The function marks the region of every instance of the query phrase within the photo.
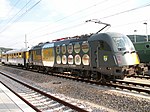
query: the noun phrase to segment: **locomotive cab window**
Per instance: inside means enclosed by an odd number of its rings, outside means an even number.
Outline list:
[[[129,51],[132,50],[130,51],[135,51],[134,47],[130,40],[125,36],[120,37],[122,36],[118,37],[113,37],[113,39],[117,47],[118,51]]]
[[[100,40],[99,45],[100,50],[111,51],[111,49],[109,45],[108,44],[108,43],[101,41]]]

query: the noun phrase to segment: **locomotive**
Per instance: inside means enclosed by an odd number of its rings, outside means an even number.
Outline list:
[[[102,33],[90,35],[84,35],[72,37],[63,38],[52,41],[53,42],[40,43],[30,49],[22,50],[9,51],[5,53],[3,53],[2,59],[2,63],[5,64],[17,65],[32,69],[37,69],[38,71],[42,70],[46,72],[56,72],[67,73],[67,75],[71,75],[75,77],[78,77],[90,80],[94,80],[99,82],[108,80],[117,79],[122,79],[127,75],[131,74],[135,74],[135,70],[136,66],[140,63],[139,58],[131,41],[127,36],[119,33],[111,32],[105,32],[107,33]]]

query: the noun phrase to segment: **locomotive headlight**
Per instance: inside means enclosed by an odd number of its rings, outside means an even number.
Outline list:
[[[121,55],[117,55],[117,57],[116,55],[117,61],[119,65],[122,64]]]
[[[108,70],[111,70],[111,68],[109,67],[105,68]]]

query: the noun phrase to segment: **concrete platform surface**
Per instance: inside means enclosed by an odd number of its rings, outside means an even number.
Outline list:
[[[33,109],[23,101],[17,96],[7,88],[1,83],[0,84],[0,112],[37,112]]]

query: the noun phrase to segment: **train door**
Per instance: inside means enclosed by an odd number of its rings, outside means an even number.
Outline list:
[[[8,53],[6,56],[7,60],[6,60],[8,63]]]
[[[33,56],[32,52],[34,51],[29,50],[28,53],[28,64],[31,66],[33,63]]]
[[[105,42],[101,41],[100,40],[99,45],[97,48],[97,67],[105,67],[114,66],[115,64],[113,54],[111,50],[111,47],[109,46],[110,45]]]
[[[97,55],[98,51],[97,51],[100,46],[99,45],[99,41],[92,41],[90,42],[91,46],[90,48],[91,50],[91,59],[90,57],[91,61],[90,59],[91,63],[91,67],[96,68],[98,67],[98,63],[96,62],[98,62],[98,58]]]
[[[29,51],[29,58],[30,56],[29,61],[31,63],[33,63],[33,52],[35,51]]]
[[[24,66],[26,66],[26,52],[23,52],[23,54]]]

